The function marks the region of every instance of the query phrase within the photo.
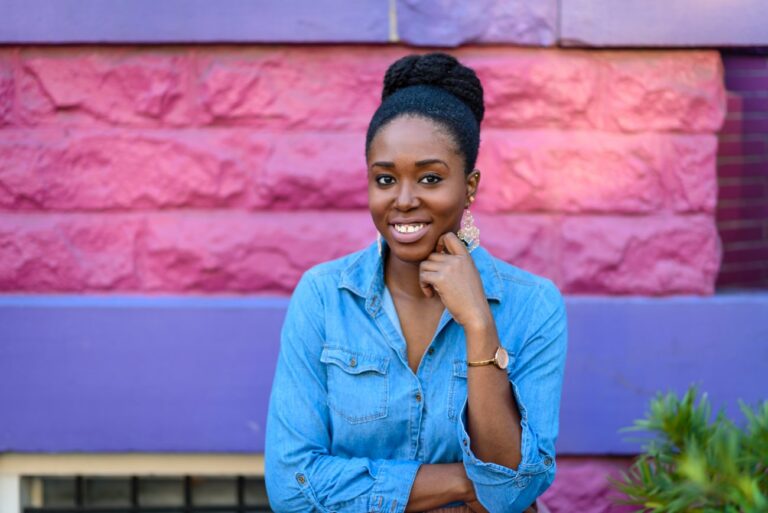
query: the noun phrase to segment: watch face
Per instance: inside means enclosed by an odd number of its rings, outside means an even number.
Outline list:
[[[509,361],[508,354],[506,350],[502,347],[498,347],[495,358],[497,367],[501,369],[506,369],[508,365]]]

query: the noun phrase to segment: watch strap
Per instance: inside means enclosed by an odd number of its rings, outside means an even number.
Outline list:
[[[477,361],[472,362],[468,361],[467,362],[467,366],[471,367],[480,366],[492,365],[495,364],[496,359],[494,357],[493,359]]]

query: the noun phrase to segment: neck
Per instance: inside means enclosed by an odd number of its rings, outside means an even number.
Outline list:
[[[385,282],[390,291],[394,295],[405,295],[412,299],[428,299],[422,291],[419,285],[419,263],[403,261],[392,255],[390,251],[386,251],[385,256],[386,260],[384,265],[385,273]]]

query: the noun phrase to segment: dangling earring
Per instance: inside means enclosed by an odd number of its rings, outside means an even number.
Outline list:
[[[474,223],[474,219],[468,207],[467,207],[464,212],[461,222],[461,227],[457,234],[458,238],[464,242],[469,252],[470,252],[479,246],[480,240],[480,230]],[[470,197],[470,205],[475,197]]]
[[[382,251],[383,253],[382,246],[382,237],[380,233],[380,232],[377,231],[377,244],[379,256],[382,256]]]

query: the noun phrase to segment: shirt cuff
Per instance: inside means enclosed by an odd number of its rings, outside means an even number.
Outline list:
[[[400,460],[380,460],[376,474],[376,483],[373,488],[368,507],[368,512],[404,513],[417,472],[421,465],[420,461]]]
[[[491,462],[485,462],[477,458],[471,448],[471,440],[466,427],[466,419],[467,399],[463,404],[460,411],[458,426],[458,433],[463,453],[463,460],[468,478],[476,484],[485,485],[503,485],[511,483],[517,487],[524,488],[529,483],[531,476],[549,470],[554,464],[554,458],[550,455],[544,454],[539,450],[537,436],[530,427],[528,421],[527,408],[520,397],[518,389],[514,383],[510,382],[520,415],[521,421],[521,460],[517,469],[508,467]]]

